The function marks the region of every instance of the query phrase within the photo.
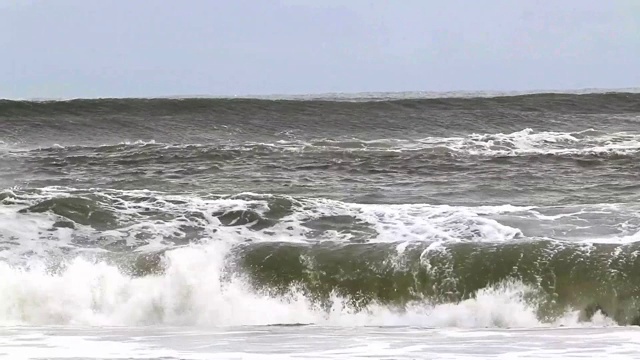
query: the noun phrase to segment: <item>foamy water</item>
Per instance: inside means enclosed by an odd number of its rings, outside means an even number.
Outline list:
[[[58,359],[92,358],[97,359],[341,359],[479,359],[497,358],[512,359],[572,359],[577,358],[636,359],[640,350],[640,331],[623,328],[575,328],[530,330],[526,329],[496,330],[430,329],[412,327],[394,328],[380,328],[324,327],[312,326],[290,327],[273,326],[269,327],[246,327],[222,329],[192,328],[58,328],[43,327],[7,328],[0,330],[1,359],[33,359],[37,358]]]

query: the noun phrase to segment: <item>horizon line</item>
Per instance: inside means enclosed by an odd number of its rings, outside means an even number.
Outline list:
[[[627,87],[623,88],[589,88],[555,89],[515,90],[469,90],[435,91],[414,90],[400,91],[342,92],[294,93],[255,94],[233,95],[214,95],[200,94],[178,95],[138,96],[110,96],[54,98],[44,97],[20,98],[0,98],[0,100],[7,101],[46,102],[85,100],[100,100],[117,99],[121,100],[134,99],[173,99],[177,100],[186,99],[230,99],[283,100],[320,100],[327,99],[336,100],[343,99],[347,100],[352,99],[377,99],[386,100],[444,98],[462,98],[485,97],[515,96],[545,94],[569,94],[573,95],[615,93],[640,93],[640,87]]]

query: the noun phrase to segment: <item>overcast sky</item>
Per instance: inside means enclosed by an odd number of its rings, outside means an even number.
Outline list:
[[[290,94],[385,91],[524,90],[637,87],[640,83],[640,0],[247,0],[0,0],[0,98],[43,98],[207,95]]]

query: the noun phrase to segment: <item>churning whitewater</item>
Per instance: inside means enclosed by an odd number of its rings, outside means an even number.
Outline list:
[[[608,93],[604,94],[541,94],[493,97],[416,98],[386,95],[305,99],[105,99],[36,102],[0,100],[0,325],[111,325],[116,326],[167,325],[240,326],[248,325],[395,326],[489,328],[640,325],[640,184],[640,94]]]

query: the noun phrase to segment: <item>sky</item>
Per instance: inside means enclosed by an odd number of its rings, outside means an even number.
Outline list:
[[[219,96],[353,92],[432,91],[517,91],[640,87],[640,0],[268,0],[102,0],[0,0],[0,98],[142,97],[204,95]]]

